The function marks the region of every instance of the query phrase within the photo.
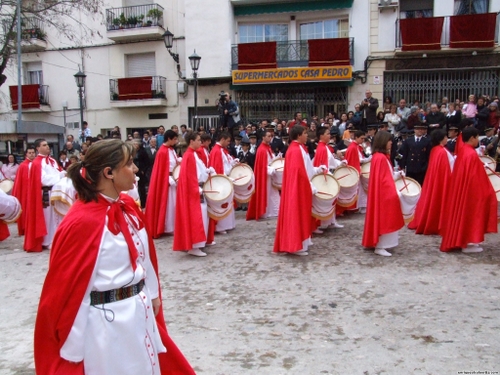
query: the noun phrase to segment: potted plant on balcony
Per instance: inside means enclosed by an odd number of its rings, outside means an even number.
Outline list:
[[[34,33],[33,37],[39,40],[44,41],[46,40],[46,33],[42,30],[40,28],[36,28],[34,31]]]
[[[147,16],[151,18],[152,20],[152,25],[157,26],[159,21],[162,17],[163,16],[163,12],[160,10],[156,8],[155,8],[148,10]]]
[[[120,20],[119,18],[115,18],[112,20],[113,28],[114,29],[119,29],[120,24]]]
[[[124,29],[125,28],[127,23],[127,19],[125,18],[124,13],[121,13],[120,18],[119,16],[120,25],[120,29]]]
[[[137,17],[138,22],[137,27],[141,27],[144,26],[143,21],[145,16],[142,14]]]
[[[129,26],[129,27],[133,28],[136,27],[138,21],[137,17],[133,16],[128,18],[127,22]]]

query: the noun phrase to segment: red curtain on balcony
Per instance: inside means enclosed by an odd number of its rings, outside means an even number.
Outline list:
[[[309,54],[309,67],[318,66],[347,65],[350,65],[349,42],[349,38],[333,38],[331,39],[316,39],[308,40]]]
[[[22,109],[36,108],[40,108],[39,91],[39,84],[33,84],[31,85],[22,85]],[[12,105],[13,110],[17,110],[19,101],[18,98],[18,86],[9,86],[10,93]]]
[[[261,43],[250,43],[238,44],[238,69],[241,70],[270,69],[274,69],[277,67],[276,56],[277,42],[263,42]]]
[[[150,76],[148,77],[142,77],[124,78],[118,79],[118,86],[119,100],[147,99],[153,98],[152,89],[152,77]]]
[[[496,23],[496,13],[487,13],[483,14],[458,15],[450,17],[450,48],[490,48],[494,47],[494,42]]]
[[[402,51],[436,50],[441,50],[441,39],[444,17],[432,17],[430,18],[423,18],[401,19],[400,22],[400,26],[402,41]]]

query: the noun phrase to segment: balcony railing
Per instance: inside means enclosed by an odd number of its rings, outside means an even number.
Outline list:
[[[293,41],[278,41],[276,49],[277,66],[278,68],[297,67],[308,66],[309,60],[309,55],[308,40],[295,40]],[[233,71],[238,69],[238,45],[232,45],[231,62]],[[349,50],[350,64],[354,66],[354,38],[350,37],[349,40]]]
[[[21,89],[22,91],[22,103],[21,107],[24,109],[33,109],[40,108],[40,105],[49,105],[49,85],[28,84],[30,85],[22,85]],[[18,86],[9,86],[10,93],[12,106],[14,110],[17,110],[19,102],[18,97]]]
[[[450,20],[452,16],[445,16],[444,19],[441,37],[441,47],[449,47],[450,43]],[[395,25],[395,48],[402,48],[402,39],[400,25],[400,21],[401,20],[397,19]],[[498,44],[499,40],[499,31],[500,17],[500,13],[497,14],[495,33],[495,44]]]
[[[22,33],[21,35],[23,40],[37,39],[39,40],[46,41],[46,34],[44,30],[44,24],[42,20],[33,16],[34,17],[25,17],[21,18],[21,25]],[[4,34],[7,34],[8,30],[11,25],[12,21],[11,19],[2,19],[2,26]],[[16,38],[16,28],[15,26],[12,32],[13,40],[17,39]]]
[[[164,8],[157,4],[147,4],[149,5],[127,6],[129,7],[111,8],[106,10],[106,17],[107,29],[108,31],[122,29],[129,29],[133,28],[158,26],[163,27],[164,24],[163,19]]]
[[[165,91],[166,85],[166,78],[161,76],[148,76],[146,77],[139,77],[115,79],[110,79],[110,101],[134,100],[155,99],[166,99]]]

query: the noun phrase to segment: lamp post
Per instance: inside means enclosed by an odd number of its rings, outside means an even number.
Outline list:
[[[197,88],[198,84],[197,73],[199,66],[201,58],[200,56],[196,54],[196,50],[194,50],[194,52],[189,58],[192,70],[193,70],[194,86],[194,131],[197,131],[197,114],[198,116],[197,107]]]
[[[78,88],[79,97],[80,109],[80,124],[82,140],[82,145],[85,139],[85,138],[83,126],[83,94],[82,90],[85,84],[86,75],[83,72],[79,71],[74,75],[76,83],[76,84]]]

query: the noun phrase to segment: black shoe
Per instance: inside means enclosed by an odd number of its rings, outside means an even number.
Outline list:
[[[237,211],[241,211],[242,209],[242,207],[238,207],[234,210]]]
[[[242,210],[243,211],[247,211],[248,208],[247,207],[243,207]]]

